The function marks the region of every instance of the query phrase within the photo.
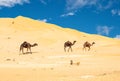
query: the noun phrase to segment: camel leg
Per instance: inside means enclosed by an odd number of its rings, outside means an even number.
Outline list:
[[[70,47],[69,49],[68,47],[68,53],[69,51]]]
[[[85,50],[86,52],[86,48],[85,46]]]
[[[28,53],[28,49],[27,47],[27,51]]]
[[[24,48],[22,48],[22,53],[25,54],[24,52]]]
[[[86,52],[86,47],[84,45],[83,50],[84,51],[85,50]]]
[[[85,50],[86,52],[86,47],[83,47],[83,52]]]
[[[88,51],[90,50],[90,47],[87,48],[89,48]]]
[[[72,47],[70,47],[71,51],[72,53]]]
[[[72,48],[70,46],[68,49],[68,53],[70,49],[72,53]]]
[[[21,50],[23,54],[23,47],[20,47],[20,49],[19,53],[21,53]]]
[[[31,46],[29,49],[31,54],[32,54],[31,50]]]
[[[66,52],[66,47],[64,47],[64,51]]]
[[[83,46],[83,50],[84,52],[84,48]]]
[[[68,53],[71,48],[70,46],[68,49]]]

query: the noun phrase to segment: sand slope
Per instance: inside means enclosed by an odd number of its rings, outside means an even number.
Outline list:
[[[72,29],[67,28],[63,28],[56,25],[43,22],[20,16],[19,16],[15,18],[0,18],[0,41],[1,39],[0,46],[0,77],[1,75],[0,81],[119,81],[120,79],[118,76],[120,76],[120,40],[115,39],[97,35],[89,34]],[[20,44],[24,41],[28,41],[32,44],[36,42],[38,46],[32,48],[32,54],[25,54],[19,53],[19,48]],[[75,40],[77,41],[73,47],[72,45],[73,51],[74,52],[64,52],[64,42],[68,40],[72,42]],[[82,50],[84,41],[88,41],[91,43],[94,41],[96,44],[92,46],[90,51],[84,51]],[[70,60],[73,60],[73,65],[70,65]],[[6,75],[8,75],[7,77],[6,79]]]

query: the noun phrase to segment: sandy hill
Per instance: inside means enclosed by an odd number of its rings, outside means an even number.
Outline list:
[[[93,34],[89,34],[72,29],[68,28],[63,28],[59,26],[52,24],[47,23],[20,16],[19,16],[15,18],[0,18],[0,77],[1,75],[0,81],[119,81],[120,79],[120,67],[120,40],[115,39]],[[32,54],[25,54],[19,53],[19,48],[21,44],[23,41],[27,41],[31,43],[32,44],[36,42],[38,46],[32,48]],[[77,41],[73,47],[72,45],[73,51],[74,52],[64,52],[64,48],[63,46],[65,41],[69,41],[68,40],[72,42],[75,40]],[[83,42],[87,41],[91,43],[94,41],[96,44],[92,46],[90,51],[84,51],[82,50],[83,46]],[[73,61],[73,65],[69,65],[71,60]],[[7,77],[6,79],[6,75],[8,75]]]
[[[93,34],[89,34],[82,32],[80,32],[76,30],[68,28],[63,28],[59,26],[52,24],[47,23],[36,20],[31,19],[26,17],[19,16],[15,18],[0,18],[0,41],[1,39],[0,46],[2,52],[7,51],[12,53],[13,52],[18,52],[20,44],[24,41],[27,41],[31,43],[32,45],[35,42],[39,44],[38,50],[54,49],[54,51],[60,49],[58,50],[63,52],[63,46],[64,42],[69,40],[69,41],[73,42],[75,40],[78,42],[73,46],[75,50],[82,50],[83,44],[86,40],[87,41],[91,43],[94,41],[96,43],[93,48],[95,49],[97,49],[93,51],[95,51],[98,49],[105,49],[106,47],[111,49],[113,48],[110,48],[111,45],[116,47],[117,51],[120,44],[120,40],[115,39],[102,36]],[[103,48],[100,48],[101,47]]]

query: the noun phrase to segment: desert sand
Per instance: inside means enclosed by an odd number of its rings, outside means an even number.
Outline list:
[[[0,18],[0,81],[120,81],[120,40],[106,37],[94,34],[89,34],[72,29],[67,28],[63,28],[56,25],[43,22],[20,16],[19,16],[15,18]],[[34,47],[32,47],[32,54],[29,53],[23,54],[19,52],[20,46],[24,41],[26,41],[32,44],[37,42],[38,46]],[[72,42],[75,40],[78,41],[72,46],[73,52],[69,51],[70,52],[64,52],[64,43],[68,40]],[[83,43],[87,41],[91,43],[94,42],[96,43],[91,47],[90,51],[84,50],[83,49]],[[74,61],[72,65],[70,64],[71,60]]]

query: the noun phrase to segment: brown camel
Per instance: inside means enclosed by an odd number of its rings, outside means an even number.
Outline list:
[[[77,42],[75,41],[74,40],[72,44],[70,41],[68,41],[64,43],[64,50],[66,53],[66,47],[70,47],[68,49],[68,53],[70,48],[72,53],[72,46]]]
[[[23,54],[26,54],[24,52],[24,48],[27,48],[27,52],[29,48],[31,54],[32,54],[31,49],[31,47],[38,46],[38,45],[39,44],[35,43],[32,45],[29,43],[25,41],[20,45],[20,53],[22,51]]]
[[[96,43],[94,42],[93,41],[91,45],[90,43],[86,41],[83,45],[83,51],[85,49],[86,51],[86,47],[90,48],[87,50],[89,51],[91,46],[94,46],[92,45]]]

